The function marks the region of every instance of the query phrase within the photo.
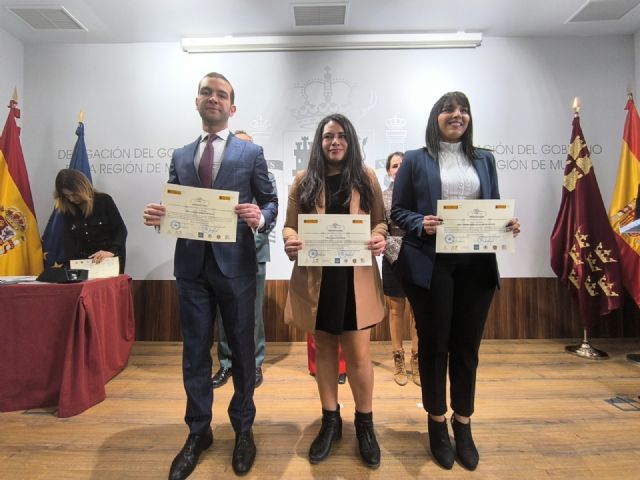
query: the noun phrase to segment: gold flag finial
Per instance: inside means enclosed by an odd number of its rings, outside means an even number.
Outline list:
[[[83,123],[84,121],[84,111],[82,110],[80,110],[78,117],[78,121],[79,123]]]
[[[576,96],[573,101],[572,107],[574,111],[575,116],[578,116],[580,111],[580,105],[579,98]]]
[[[18,98],[17,87],[14,86],[13,95],[12,93],[11,101],[16,103],[18,102]]]

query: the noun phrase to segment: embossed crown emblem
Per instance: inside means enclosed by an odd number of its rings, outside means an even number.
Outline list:
[[[373,108],[377,102],[377,97],[373,91],[362,87],[343,78],[334,78],[330,67],[326,65],[322,78],[312,78],[308,80],[294,85],[301,95],[297,100],[301,102],[298,107],[290,110],[292,116],[304,127],[315,126],[320,119],[329,114],[339,112],[344,113],[352,117],[360,117]]]
[[[268,134],[269,130],[271,126],[271,122],[263,117],[263,115],[259,115],[256,119],[252,120],[250,123],[251,132],[253,136],[259,136]]]
[[[344,79],[338,78],[333,78],[330,67],[326,66],[324,70],[324,74],[322,78],[313,78],[304,82],[296,84],[294,87],[299,90],[302,97],[303,102],[300,107],[291,110],[292,116],[299,121],[302,126],[307,126],[315,124],[322,118],[328,114],[343,110],[350,104],[353,86],[349,82]]]
[[[406,126],[407,122],[404,118],[399,117],[396,115],[385,120],[385,124],[387,128],[387,129],[396,130],[404,128]]]
[[[394,115],[394,116],[386,119],[385,122],[386,129],[385,131],[385,135],[389,143],[402,144],[405,142],[407,134],[405,127],[407,123],[406,119]]]

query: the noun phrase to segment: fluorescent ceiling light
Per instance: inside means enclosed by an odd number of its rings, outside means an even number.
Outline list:
[[[472,48],[480,46],[482,39],[482,33],[472,33],[458,32],[455,33],[395,34],[321,35],[271,36],[196,38],[183,38],[181,43],[184,51],[190,53],[206,53],[292,51],[327,50],[401,49],[452,48]]]

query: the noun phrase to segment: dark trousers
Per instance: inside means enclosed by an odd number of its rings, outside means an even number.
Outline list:
[[[221,273],[208,247],[201,275],[194,279],[176,278],[183,342],[183,380],[187,398],[185,420],[191,433],[203,433],[211,423],[212,417],[213,391],[211,385],[212,361],[211,352],[216,306],[220,309],[221,317],[233,357],[233,376],[234,394],[231,399],[228,412],[234,432],[247,432],[252,426],[256,412],[253,396],[255,385],[254,340],[254,301],[256,293],[255,275],[228,278]]]
[[[266,279],[266,262],[258,262],[258,271],[256,275],[256,296],[254,308],[255,312],[254,330],[255,352],[255,368],[262,368],[265,356],[265,332],[263,318],[263,313],[264,295]],[[233,357],[225,331],[224,326],[219,324],[218,327],[218,335],[217,352],[219,363],[221,368],[232,368],[233,362]]]
[[[478,352],[488,311],[496,288],[494,271],[490,254],[436,254],[430,289],[425,289],[406,282],[402,283],[414,312],[419,344],[418,353],[423,405],[426,411],[434,415],[442,415],[447,412],[446,393],[447,366],[449,373],[451,406],[454,412],[468,417],[474,412],[474,403]]]

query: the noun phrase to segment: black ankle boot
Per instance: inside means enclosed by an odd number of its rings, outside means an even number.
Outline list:
[[[355,421],[354,421],[360,454],[366,465],[371,468],[377,468],[380,464],[380,450],[376,438],[373,426],[372,412],[366,413],[361,413],[357,411],[355,413]]]
[[[451,444],[447,427],[446,419],[442,422],[435,421],[429,415],[428,420],[428,429],[430,448],[433,457],[434,457],[438,464],[447,469],[451,469],[453,465],[455,456],[453,448]]]
[[[456,420],[454,415],[451,421],[455,439],[457,456],[464,467],[470,470],[475,470],[479,461],[479,454],[472,438],[470,423],[464,424]]]
[[[340,408],[338,404],[336,411],[330,411],[323,409],[322,423],[320,431],[312,443],[309,450],[309,460],[311,464],[316,464],[326,459],[330,452],[333,441],[341,438],[342,428],[342,420],[340,416]]]

